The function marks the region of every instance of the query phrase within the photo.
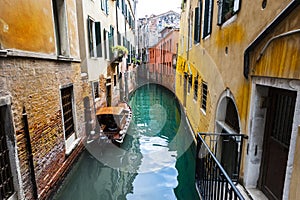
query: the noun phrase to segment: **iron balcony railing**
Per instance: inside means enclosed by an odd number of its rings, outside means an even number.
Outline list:
[[[203,200],[226,199],[238,199],[243,200],[244,198],[236,187],[239,177],[241,158],[242,151],[243,145],[243,141],[248,137],[242,134],[225,134],[199,133],[197,137],[196,167],[196,185],[200,195]]]

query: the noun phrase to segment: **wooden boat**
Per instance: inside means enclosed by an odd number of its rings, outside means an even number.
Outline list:
[[[121,103],[117,105],[119,106],[113,107],[104,107],[97,109],[96,114],[100,127],[100,132],[105,135],[115,144],[119,145],[124,142],[123,141],[125,137],[131,121],[132,117],[132,112],[130,106],[126,103]]]

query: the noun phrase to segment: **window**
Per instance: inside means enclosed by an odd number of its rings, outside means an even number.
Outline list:
[[[201,107],[205,112],[207,107],[207,102],[208,88],[207,84],[208,83],[202,82],[202,96],[201,103]]]
[[[227,103],[225,119],[225,123],[230,127],[237,133],[239,133],[240,132],[239,123],[238,113],[235,105],[232,99],[227,97],[226,96]]]
[[[194,100],[197,101],[198,97],[198,74],[194,81]]]
[[[62,106],[63,122],[64,130],[66,139],[74,133],[75,133],[74,119],[73,116],[73,86],[71,86],[61,89],[61,96]]]
[[[190,93],[190,90],[192,86],[192,77],[193,79],[192,75],[189,75],[188,80],[188,93]]]
[[[97,81],[98,82],[93,82],[94,97],[95,99],[100,97],[99,94],[99,82]]]
[[[125,14],[125,0],[122,0],[122,13]]]
[[[212,25],[213,6],[213,0],[205,0],[204,14],[203,31],[203,38],[204,38],[210,34],[211,33]]]
[[[109,0],[101,0],[101,8],[105,13],[106,14],[108,15],[109,14],[108,11],[108,2],[107,1]]]
[[[67,29],[67,19],[65,7],[65,1],[63,0],[52,0],[53,11],[55,30],[55,34],[57,53],[58,55],[67,56],[69,56],[69,47]]]
[[[110,32],[108,33],[109,43],[109,48],[108,50],[109,54],[109,58],[110,60],[113,56],[112,47],[113,47],[115,42],[114,39],[114,29],[111,25],[110,27]]]
[[[9,155],[9,151],[7,146],[5,125],[6,127],[7,125],[7,120],[6,122],[7,117],[5,115],[7,107],[8,106],[0,106],[0,173],[1,175],[0,180],[1,178],[0,185],[0,195],[1,199],[9,199],[10,196],[14,193],[13,178],[10,165]]]
[[[119,31],[117,33],[117,45],[121,45],[121,35]]]
[[[96,38],[96,49],[97,57],[102,57],[102,49],[101,34],[101,26],[100,22],[95,22],[95,26]]]
[[[190,18],[189,16],[189,20],[188,35],[189,33],[188,38],[188,47],[187,51],[192,48],[192,42],[193,44],[192,37],[192,28],[193,24],[192,26],[192,21],[191,17]],[[191,13],[191,15],[192,17],[193,13]]]
[[[108,45],[109,47],[108,42],[109,42],[108,39],[108,33],[104,28],[103,33],[103,35],[104,39],[103,37],[104,43],[104,58],[107,59],[108,57]]]
[[[118,75],[114,74],[114,81],[113,85],[116,86],[117,84],[117,76]]]
[[[95,40],[94,35],[95,32],[94,27],[94,22],[89,16],[88,18],[88,24],[87,22],[88,30],[88,38],[89,42],[88,40],[89,47],[90,57],[94,57],[95,55],[94,40]]]
[[[240,7],[240,0],[220,0],[218,6],[218,25],[221,25],[235,14],[239,11]]]
[[[88,30],[88,40],[90,57],[102,57],[102,52],[101,35],[101,26],[100,22],[94,22],[94,20],[92,18],[88,17],[88,24],[87,22]]]
[[[194,30],[194,44],[196,44],[200,42],[200,35],[201,29],[202,9],[202,1],[199,1],[198,3],[198,7],[195,8],[195,13]]]

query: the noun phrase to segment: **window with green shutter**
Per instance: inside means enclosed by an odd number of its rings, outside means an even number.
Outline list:
[[[199,1],[198,3],[198,7],[195,8],[195,13],[194,30],[194,44],[196,44],[200,42],[200,35],[201,29],[202,9],[202,1]]]
[[[94,20],[93,22],[92,18],[88,17],[87,23],[88,33],[88,41],[89,49],[90,57],[94,57],[95,56],[94,41]]]
[[[96,49],[97,57],[102,57],[102,50],[101,35],[101,23],[99,22],[95,22],[95,26],[96,38]]]
[[[203,35],[202,37],[204,38],[211,34],[212,27],[212,23],[213,7],[213,0],[205,0],[204,10],[204,14],[203,31]]]

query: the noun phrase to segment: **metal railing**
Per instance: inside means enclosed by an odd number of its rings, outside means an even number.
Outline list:
[[[202,199],[206,200],[207,199],[237,199],[244,200],[244,198],[240,192],[235,185],[239,178],[239,173],[242,150],[243,146],[243,141],[248,137],[241,134],[219,134],[199,133],[197,139],[196,166],[196,185],[200,195]],[[234,166],[228,166],[227,162],[227,169],[224,168],[221,163],[224,162],[225,166],[227,160],[222,159],[222,154],[226,153],[226,144],[228,148],[228,144],[234,149],[229,149],[232,154],[230,157],[233,158],[229,164],[234,164]],[[208,143],[207,145],[206,140]],[[234,150],[235,152],[231,151]],[[229,171],[230,173],[226,172]]]

